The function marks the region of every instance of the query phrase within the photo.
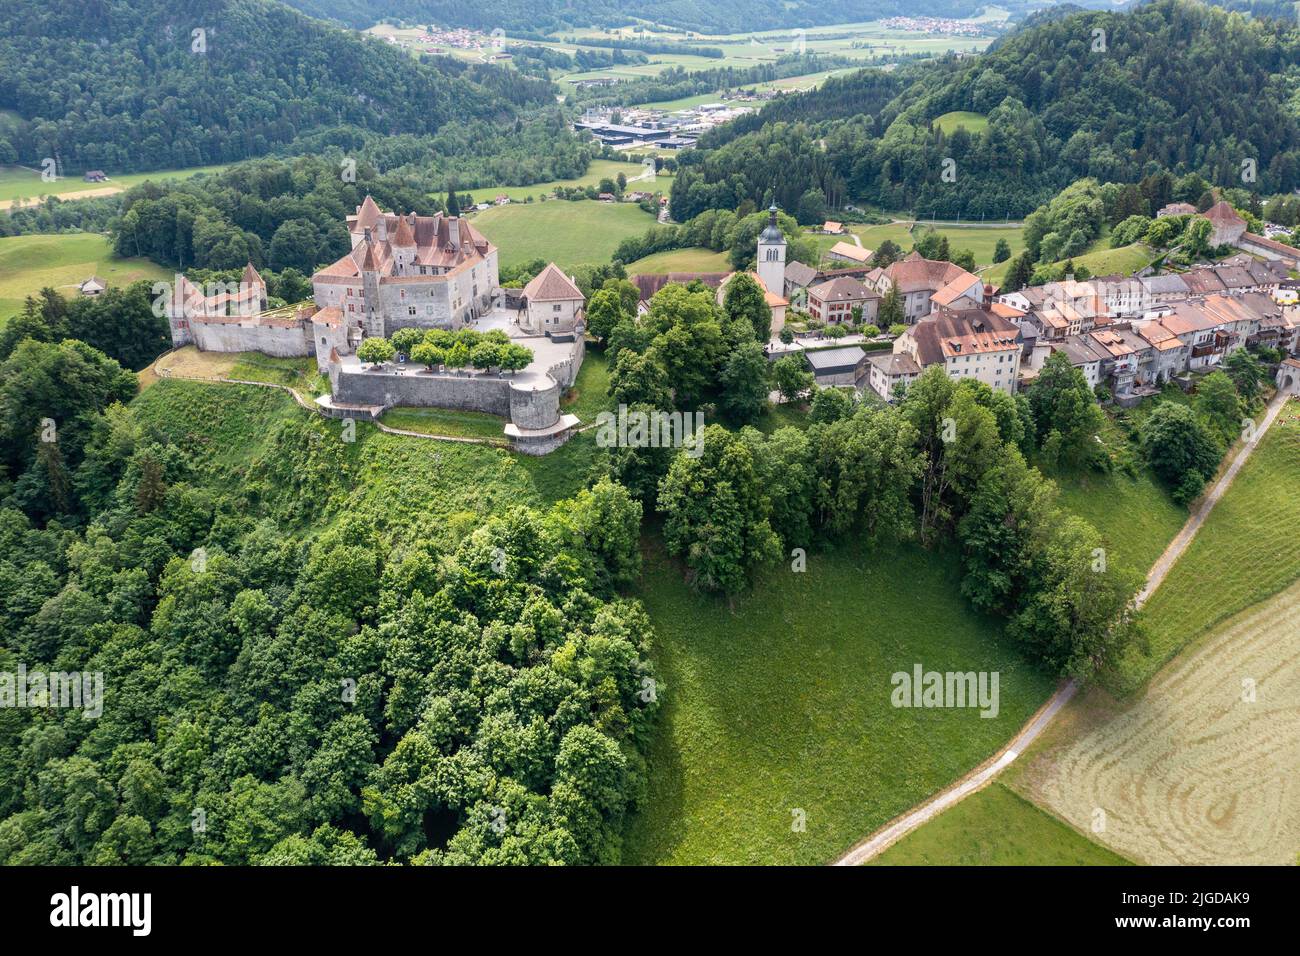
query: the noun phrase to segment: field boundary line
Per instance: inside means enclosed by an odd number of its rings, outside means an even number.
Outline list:
[[[1072,679],[1061,685],[1048,700],[1001,750],[957,781],[914,808],[885,825],[851,848],[831,864],[837,866],[855,866],[866,862],[921,825],[988,784],[1022,753],[1025,748],[1037,738],[1078,690],[1077,684]],[[1271,402],[1252,441],[1242,443],[1232,461],[1149,572],[1145,586],[1134,599],[1134,607],[1139,609],[1156,589],[1191,542],[1208,516],[1292,396],[1280,389]]]

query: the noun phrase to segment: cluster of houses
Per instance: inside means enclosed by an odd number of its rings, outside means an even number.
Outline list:
[[[949,262],[924,259],[916,252],[883,268],[863,264],[820,271],[795,260],[784,267],[784,297],[826,325],[876,324],[881,301],[892,287],[900,293],[907,330],[893,341],[892,351],[871,353],[855,346],[806,351],[806,358],[819,384],[869,388],[888,401],[930,365],[941,364],[952,378],[973,377],[1009,394],[1035,378],[1052,352],[1063,352],[1092,386],[1105,385],[1119,404],[1131,405],[1171,381],[1189,382],[1187,374],[1217,366],[1232,351],[1252,344],[1277,348],[1289,356],[1300,352],[1300,307],[1295,306],[1297,282],[1289,277],[1298,251],[1276,242],[1273,256],[1263,254],[1260,237],[1244,232],[1245,223],[1229,206],[1207,212],[1215,231],[1211,241],[1251,249],[1218,263],[1175,274],[1139,277],[1103,276],[1079,282],[1072,278],[1002,294],[977,276]]]

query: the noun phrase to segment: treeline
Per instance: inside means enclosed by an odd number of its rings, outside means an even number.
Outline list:
[[[12,0],[0,7],[0,106],[24,117],[10,144],[21,161],[32,166],[51,156],[66,174],[93,168],[121,171],[168,169],[228,162],[267,153],[319,128],[349,124],[377,134],[432,134],[449,122],[510,118],[513,104],[553,102],[553,86],[515,71],[436,58],[417,59],[387,44],[324,25],[268,0],[235,0],[219,5],[151,0],[89,5],[68,0]]]
[[[302,156],[290,162],[266,159],[241,164],[213,175],[163,183],[146,182],[125,192],[114,239],[114,250],[121,256],[143,256],[170,268],[235,269],[250,261],[277,271],[292,268],[309,276],[318,265],[337,259],[351,248],[345,220],[369,192],[384,209],[431,214],[441,207],[420,188],[408,185],[399,177],[382,176],[365,164],[356,165],[354,182],[345,181],[340,160]]]
[[[1015,33],[985,55],[969,60],[946,59],[906,70],[904,89],[886,104],[869,95],[889,90],[890,80],[828,82],[824,89],[774,103],[762,114],[702,140],[674,184],[673,218],[689,218],[704,208],[725,208],[772,191],[787,205],[810,190],[846,195],[888,209],[913,209],[922,217],[996,218],[1027,214],[1077,178],[1135,183],[1159,168],[1180,175],[1193,172],[1220,186],[1247,186],[1264,194],[1287,192],[1300,185],[1300,121],[1289,107],[1289,73],[1300,54],[1300,33],[1293,23],[1248,19],[1184,0],[1160,0],[1124,14],[1083,12]],[[985,114],[988,128],[974,134],[962,128],[947,136],[932,120],[955,109]]]
[[[682,248],[707,248],[717,252],[728,251],[733,268],[738,269],[750,268],[754,263],[757,237],[768,221],[768,212],[754,211],[752,202],[744,202],[736,212],[728,210],[708,210],[680,225],[652,225],[641,237],[630,237],[619,243],[612,256],[613,261],[629,264],[652,254]],[[778,213],[778,224],[787,242],[787,261],[817,262],[816,246],[800,231],[798,221],[785,213]]]

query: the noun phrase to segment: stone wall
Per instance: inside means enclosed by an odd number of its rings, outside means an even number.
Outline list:
[[[230,352],[256,351],[277,357],[297,357],[315,354],[309,320],[287,326],[231,323],[208,323],[190,320],[191,339],[201,351]]]
[[[517,388],[509,376],[483,375],[462,375],[410,371],[403,373],[362,371],[337,366],[330,371],[334,402],[346,405],[367,405],[435,407],[484,412],[507,418],[522,428],[535,429],[549,427],[559,421],[559,399],[563,389],[556,381],[537,389]]]

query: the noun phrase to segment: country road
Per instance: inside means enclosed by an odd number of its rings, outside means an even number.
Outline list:
[[[833,862],[837,866],[854,866],[866,862],[915,829],[986,785],[1014,761],[1042,732],[1075,694],[1078,688],[1074,681],[1066,681],[1002,750],[952,785],[874,833]],[[1252,441],[1242,443],[1229,466],[1210,490],[1201,499],[1183,527],[1152,567],[1143,588],[1133,600],[1137,609],[1144,605],[1194,538],[1206,518],[1226,491],[1249,456],[1292,395],[1280,390],[1268,407]]]

